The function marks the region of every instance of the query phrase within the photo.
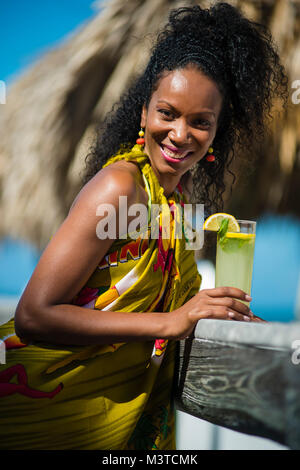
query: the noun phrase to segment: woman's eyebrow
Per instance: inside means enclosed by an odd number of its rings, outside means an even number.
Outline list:
[[[170,103],[165,100],[161,99],[162,100],[158,100],[157,104],[160,103],[164,103],[166,104],[174,110],[177,111],[175,107],[170,104]]]
[[[210,110],[205,110],[204,108],[204,110],[193,113],[191,113],[195,115],[200,114],[210,114],[215,117],[215,112],[214,112]],[[166,104],[175,111],[178,112],[178,111],[175,107],[165,100],[161,99],[157,101],[157,104],[161,103],[165,103]]]

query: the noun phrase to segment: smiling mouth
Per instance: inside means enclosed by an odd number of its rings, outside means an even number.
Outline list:
[[[160,145],[160,147],[162,154],[166,160],[173,162],[177,162],[182,161],[188,158],[193,152],[189,151],[180,152],[176,151],[172,151],[172,150],[162,145]]]

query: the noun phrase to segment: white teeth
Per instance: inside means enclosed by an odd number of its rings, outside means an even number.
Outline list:
[[[182,159],[186,156],[188,152],[182,153],[184,154],[175,153],[169,149],[165,147],[163,147],[163,151],[170,157],[176,159]]]

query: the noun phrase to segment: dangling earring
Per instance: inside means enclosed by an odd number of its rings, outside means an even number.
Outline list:
[[[208,153],[206,156],[206,161],[210,162],[214,162],[216,158],[215,157],[213,154],[213,149],[214,148],[210,147],[209,146]]]
[[[136,141],[136,145],[137,144],[141,146],[144,146],[145,142],[145,139],[143,138],[144,136],[144,132],[142,128],[141,129],[139,132],[139,137]]]

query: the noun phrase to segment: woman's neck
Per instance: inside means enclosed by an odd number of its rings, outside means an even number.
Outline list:
[[[164,190],[164,194],[167,198],[168,197],[174,192],[177,186],[180,181],[180,177],[176,176],[176,177],[168,175],[162,175],[157,172],[155,168],[152,167],[153,170],[158,180],[160,185]]]

